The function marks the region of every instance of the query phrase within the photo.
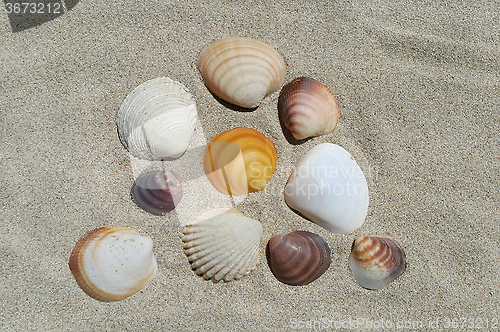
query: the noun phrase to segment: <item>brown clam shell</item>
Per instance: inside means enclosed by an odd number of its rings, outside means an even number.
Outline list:
[[[396,241],[386,238],[371,236],[357,237],[353,243],[349,260],[349,265],[356,280],[362,287],[373,290],[382,288],[403,274],[406,268],[406,256],[403,250]]]
[[[294,231],[286,235],[275,236],[270,239],[267,248],[268,264],[272,272],[278,280],[286,284],[295,286],[309,284],[318,278],[329,268],[331,261],[331,252],[329,246],[323,238],[316,234],[305,231]]]
[[[182,196],[182,187],[178,172],[173,171],[172,172],[166,171],[156,171],[142,174],[137,178],[131,190],[131,195],[133,200],[140,208],[149,213],[155,215],[160,215],[172,211],[180,201]]]
[[[281,91],[278,104],[279,114],[283,123],[291,132],[295,139],[300,140],[309,137],[319,136],[330,132],[336,127],[340,115],[338,102],[332,92],[323,84],[309,77],[300,77],[295,79],[283,87]]]

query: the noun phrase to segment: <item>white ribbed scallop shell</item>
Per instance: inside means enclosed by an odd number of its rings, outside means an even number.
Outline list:
[[[150,80],[140,85],[129,94],[119,109],[116,121],[121,142],[135,157],[148,160],[157,160],[174,159],[180,157],[188,147],[194,128],[197,114],[195,102],[185,86],[168,78],[163,77]]]
[[[187,224],[183,231],[182,241],[185,252],[196,274],[200,275],[205,279],[211,279],[216,282],[221,280],[228,281],[240,279],[243,275],[248,275],[255,266],[259,257],[259,245],[263,231],[259,222],[245,216],[235,209],[215,209],[204,212],[191,222]]]
[[[362,225],[366,217],[369,201],[369,196],[367,183],[362,171],[349,153],[340,146],[328,143],[324,143],[316,146],[308,152],[299,162],[291,175],[285,188],[285,199],[288,205],[322,227],[334,233],[346,234],[353,231]]]
[[[239,106],[249,108],[257,107],[265,97],[280,88],[284,81],[286,73],[286,68],[282,57],[277,51],[268,45],[255,39],[239,37],[232,37],[219,40],[209,45],[201,54],[198,61],[198,68],[208,88],[216,95],[226,101]]]
[[[130,228],[120,227],[107,227],[93,230],[89,232],[78,241],[71,254],[69,266],[79,286],[90,296],[100,301],[106,302],[123,300],[141,290],[144,286],[157,272],[157,264],[152,250],[153,242],[150,237],[142,236]]]

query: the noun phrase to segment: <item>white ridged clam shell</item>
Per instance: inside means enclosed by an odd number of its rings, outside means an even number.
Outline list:
[[[188,147],[194,128],[197,114],[195,102],[185,86],[168,78],[163,77],[150,80],[140,85],[129,94],[122,104],[118,112],[116,121],[120,140],[133,156],[148,160],[157,160],[174,159],[180,157]]]
[[[97,300],[105,302],[122,300],[138,292],[157,273],[157,264],[152,250],[153,244],[151,238],[139,234],[130,228],[120,227],[106,227],[90,231],[78,241],[72,252],[69,263],[70,269],[79,285],[85,293]]]
[[[285,189],[285,200],[289,206],[320,226],[334,233],[346,234],[353,231],[362,225],[366,217],[369,200],[368,186],[362,171],[349,153],[340,146],[328,143],[324,143],[313,148],[299,161],[289,179]]]
[[[284,81],[286,73],[286,68],[282,56],[274,49],[265,43],[249,38],[233,37],[219,40],[211,44],[199,55],[198,68],[208,88],[216,95],[226,101],[241,107],[250,108],[257,107],[265,97],[280,88]]]
[[[235,209],[215,209],[204,212],[184,227],[182,239],[184,250],[196,274],[200,275],[205,279],[211,279],[215,282],[222,280],[226,281],[236,280],[249,273],[255,266],[259,257],[259,245],[263,231],[259,222],[245,216]]]

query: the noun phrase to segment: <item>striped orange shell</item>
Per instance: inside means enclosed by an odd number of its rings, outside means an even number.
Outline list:
[[[363,287],[369,289],[378,289],[382,288],[403,274],[406,268],[406,256],[403,250],[396,241],[386,238],[371,236],[357,237],[353,243],[350,257],[349,258],[349,265],[357,282]]]

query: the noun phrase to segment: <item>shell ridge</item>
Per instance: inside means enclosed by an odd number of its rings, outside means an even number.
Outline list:
[[[384,287],[391,282],[396,279],[404,273],[406,266],[406,257],[404,252],[397,242],[390,239],[371,236],[367,237],[359,237],[354,240],[349,261],[349,265],[356,280],[362,287],[369,289],[379,289]],[[357,260],[358,256],[364,260]]]

